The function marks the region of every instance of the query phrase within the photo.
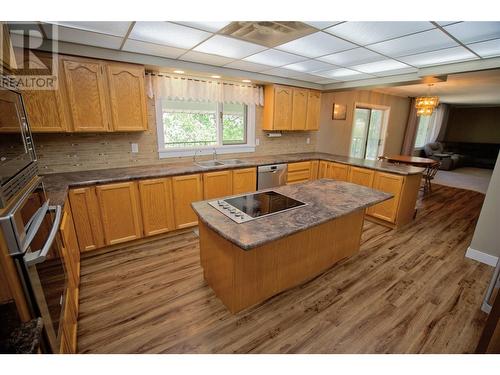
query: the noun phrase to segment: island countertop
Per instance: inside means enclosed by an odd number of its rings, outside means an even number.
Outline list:
[[[242,164],[217,166],[207,168],[198,166],[190,162],[167,162],[159,164],[140,166],[69,172],[44,175],[44,183],[47,194],[53,204],[63,205],[69,188],[134,180],[148,178],[157,178],[178,175],[207,172],[226,169],[242,168],[281,163],[289,163],[313,160],[325,160],[402,175],[409,175],[422,173],[423,169],[406,165],[399,165],[377,160],[368,160],[317,152],[284,154],[262,156],[241,157]]]
[[[272,190],[282,194],[306,203],[306,205],[284,212],[256,219],[245,223],[239,224],[224,215],[208,204],[209,201],[193,202],[192,206],[199,219],[211,229],[226,239],[244,250],[249,250],[292,234],[340,217],[358,210],[363,209],[391,198],[391,194],[386,193],[351,183],[327,179],[322,179],[304,183],[284,186],[264,190],[268,191]]]

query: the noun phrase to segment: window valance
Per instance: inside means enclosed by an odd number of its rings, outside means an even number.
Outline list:
[[[262,106],[264,102],[264,95],[262,86],[234,83],[230,82],[214,81],[190,78],[147,73],[146,78],[147,95],[151,98],[162,99],[175,99],[201,101],[236,103],[251,105],[258,105]]]

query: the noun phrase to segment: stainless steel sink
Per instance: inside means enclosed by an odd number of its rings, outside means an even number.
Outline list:
[[[225,165],[234,165],[243,164],[244,162],[244,161],[237,159],[228,159],[226,160],[222,160],[221,162]]]
[[[195,162],[194,164],[198,166],[206,168],[211,167],[223,165],[225,164],[221,162],[215,160],[211,160],[209,161],[205,161]]]

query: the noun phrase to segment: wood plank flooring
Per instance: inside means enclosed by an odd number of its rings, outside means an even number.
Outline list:
[[[80,353],[469,353],[474,351],[487,316],[479,310],[493,268],[463,257],[472,237],[484,197],[481,193],[434,185],[432,194],[421,201],[416,221],[398,232],[365,221],[361,251],[350,259],[343,261],[305,285],[291,289],[257,306],[234,315],[230,314],[204,281],[199,263],[198,237],[191,231],[152,242],[123,248],[113,252],[82,258],[78,347]]]

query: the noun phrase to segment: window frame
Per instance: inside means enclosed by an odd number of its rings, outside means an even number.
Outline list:
[[[177,157],[188,156],[193,156],[196,151],[196,155],[212,155],[214,148],[218,154],[255,152],[255,105],[246,104],[246,133],[245,135],[246,143],[238,144],[229,144],[223,145],[222,111],[224,103],[218,102],[217,107],[218,114],[217,119],[217,146],[211,146],[175,147],[165,147],[163,116],[163,106],[162,99],[155,100],[156,112],[156,121],[159,158]]]

